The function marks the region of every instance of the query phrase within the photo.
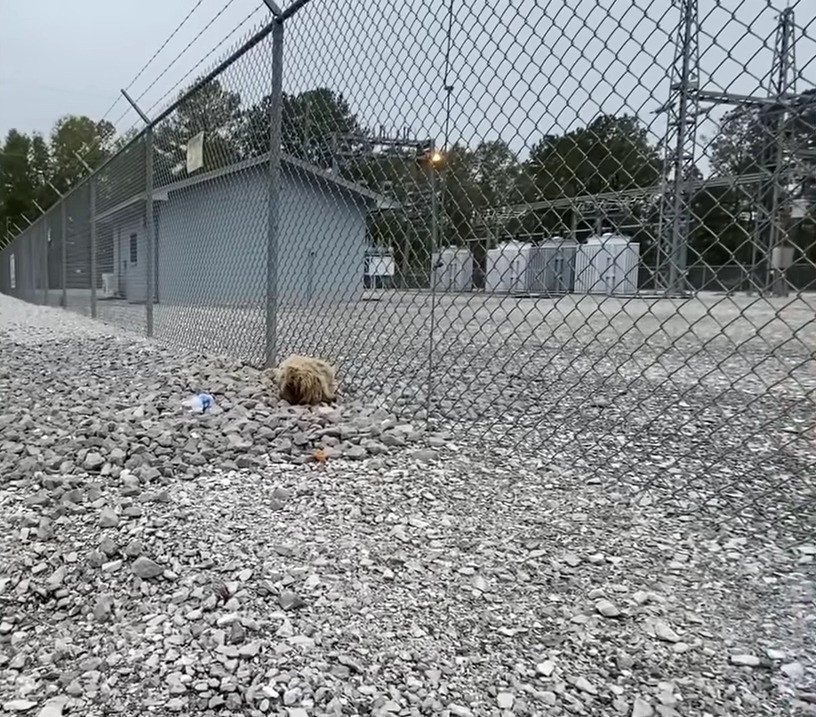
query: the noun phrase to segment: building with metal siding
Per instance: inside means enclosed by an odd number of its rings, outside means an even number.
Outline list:
[[[156,247],[156,300],[160,303],[230,305],[252,304],[265,301],[268,203],[268,173],[266,157],[260,157],[159,187],[154,192],[154,212]],[[364,286],[364,254],[368,245],[366,217],[371,208],[388,205],[389,200],[367,189],[292,158],[283,159],[278,256],[278,301],[294,303],[309,300],[353,301],[361,297]],[[113,238],[112,267],[119,297],[135,302],[145,301],[147,236],[144,223],[144,197],[138,197],[106,212],[98,221],[111,227]]]

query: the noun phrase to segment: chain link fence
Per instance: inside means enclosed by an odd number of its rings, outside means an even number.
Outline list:
[[[62,306],[195,350],[268,365],[293,352],[319,355],[337,364],[345,400],[358,398],[433,422],[474,445],[527,452],[535,462],[561,461],[643,499],[658,494],[680,511],[713,508],[721,515],[795,523],[813,514],[816,258],[816,9],[802,4],[779,12],[760,0],[655,0],[645,6],[584,0],[571,4],[352,0],[341,4],[298,2],[253,34],[45,215],[12,239],[0,254],[0,291],[28,301]]]

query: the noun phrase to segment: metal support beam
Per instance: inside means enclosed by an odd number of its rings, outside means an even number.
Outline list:
[[[28,246],[28,289],[31,294],[27,294],[26,300],[32,303],[36,302],[36,276],[35,269],[36,265],[35,254],[35,237],[37,229],[36,222],[31,226],[31,230],[26,238],[26,242]]]
[[[90,299],[91,305],[91,318],[97,318],[97,232],[96,209],[96,180],[93,176],[90,180],[89,190],[90,194],[89,206],[90,212],[90,283],[91,295]]]
[[[724,104],[757,107],[766,107],[776,105],[792,106],[800,103],[802,96],[793,94],[784,94],[777,97],[767,97],[737,94],[725,92],[701,90],[696,90],[695,93],[699,101],[715,104]]]
[[[633,189],[563,197],[555,199],[496,208],[485,212],[493,211],[503,218],[511,218],[519,216],[531,211],[542,210],[553,208],[570,208],[583,203],[595,204],[602,201],[619,201],[623,200],[652,199],[659,197],[666,189],[666,184],[657,184]],[[761,182],[765,175],[758,173],[740,175],[731,175],[687,182],[687,187],[691,190],[698,192],[713,188],[726,188],[755,185]]]
[[[156,261],[156,241],[155,234],[154,203],[153,131],[153,123],[128,94],[126,90],[122,88],[121,93],[146,125],[144,137],[145,147],[145,229],[147,240],[146,275],[146,296],[145,307],[146,335],[151,338],[154,333],[154,301],[156,290]]]
[[[272,78],[270,92],[271,100],[270,104],[268,206],[266,276],[265,335],[265,366],[270,367],[275,365],[277,357],[278,268],[279,255],[281,181],[282,125],[282,87],[284,52],[284,26],[282,20],[277,20],[272,30]]]
[[[687,289],[687,246],[690,232],[691,192],[699,114],[699,16],[697,0],[682,0],[678,43],[673,65],[669,100],[666,107],[668,113],[666,134],[664,142],[664,174],[671,187],[662,193],[659,217],[656,276],[657,288],[669,296],[683,296]]]
[[[121,89],[121,93],[125,98],[131,106],[137,113],[145,124],[149,126],[151,123],[149,119],[146,114],[142,111],[135,101],[131,98],[125,89]]]
[[[43,255],[41,259],[41,266],[43,274],[43,305],[48,306],[50,302],[49,295],[49,263],[48,259],[49,249],[49,233],[50,229],[46,216],[43,220],[42,237],[42,247]]]
[[[768,89],[771,102],[759,109],[759,116],[763,142],[757,159],[764,177],[759,187],[755,228],[754,257],[752,272],[753,283],[760,294],[771,293],[779,295],[781,283],[778,279],[779,270],[773,266],[772,257],[786,242],[785,211],[787,203],[790,163],[793,152],[788,141],[788,129],[793,103],[783,101],[787,98],[796,98],[794,40],[795,24],[793,10],[788,8],[780,12],[774,46],[774,61]]]
[[[94,171],[81,155],[76,151],[72,151],[72,153],[76,159],[80,162],[84,169],[90,173]]]
[[[439,244],[439,201],[437,196],[438,186],[438,173],[435,161],[436,153],[435,142],[431,141],[427,163],[428,179],[430,187],[431,215],[430,248],[429,248],[428,265],[430,269],[430,278],[431,299],[428,356],[428,370],[426,404],[427,415],[430,416],[432,410],[434,389],[433,378],[434,357],[435,345],[434,339],[435,333],[435,314],[437,298],[436,283],[437,260],[436,255]]]
[[[151,338],[154,333],[154,311],[155,277],[154,261],[156,248],[154,218],[153,190],[154,181],[153,158],[153,127],[148,127],[145,136],[145,179],[146,185],[145,228],[147,239],[146,276],[146,335]]]
[[[67,234],[67,210],[64,196],[61,200],[60,214],[61,212],[61,279],[62,291],[61,304],[62,308],[67,308],[67,243],[68,239]]]
[[[276,19],[280,19],[282,15],[282,12],[279,6],[272,0],[263,0],[269,10]]]
[[[45,301],[46,305],[50,305],[50,267],[49,263],[50,255],[50,246],[48,239],[51,227],[49,226],[46,231],[45,246],[45,250],[46,254],[45,259],[45,278],[46,285],[45,294]],[[62,205],[64,202],[64,198],[62,194],[53,183],[52,181],[43,175],[43,179],[48,186],[57,194],[58,202]]]

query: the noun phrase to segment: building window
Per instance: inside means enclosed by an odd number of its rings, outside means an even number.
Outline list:
[[[139,262],[137,262],[138,256],[138,235],[134,233],[130,235],[130,263],[135,265]]]

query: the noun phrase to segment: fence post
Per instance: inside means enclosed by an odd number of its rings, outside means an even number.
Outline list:
[[[267,247],[265,363],[268,368],[276,363],[277,345],[278,275],[278,259],[280,227],[281,165],[282,86],[283,61],[284,23],[277,18],[273,27],[272,72],[269,143],[269,167]]]
[[[147,274],[146,319],[146,335],[152,338],[154,331],[154,258],[155,246],[154,223],[153,188],[154,181],[153,172],[153,128],[149,123],[145,135],[146,207],[145,216],[147,247],[146,270]]]
[[[154,329],[153,312],[154,308],[155,280],[154,267],[155,245],[153,194],[154,187],[153,154],[153,123],[130,96],[124,88],[120,92],[146,125],[144,137],[145,147],[145,229],[147,241],[146,274],[146,335],[152,338]]]
[[[29,291],[27,300],[31,303],[36,303],[36,273],[35,269],[36,265],[35,252],[35,237],[37,228],[35,222],[29,229],[27,238],[29,266],[28,271],[28,275]]]
[[[97,260],[96,256],[97,250],[96,204],[96,182],[93,176],[89,181],[90,225],[90,247],[91,255],[90,259],[91,291],[91,318],[96,318],[97,314]]]
[[[61,274],[62,292],[61,303],[63,309],[67,308],[67,240],[67,209],[64,197],[61,201]]]
[[[43,223],[42,240],[41,245],[43,254],[41,262],[43,281],[43,304],[49,307],[49,263],[48,259],[49,249],[49,240],[50,224],[47,214],[43,219]]]

